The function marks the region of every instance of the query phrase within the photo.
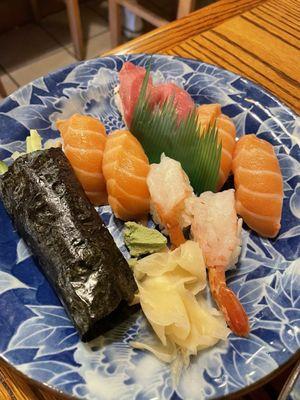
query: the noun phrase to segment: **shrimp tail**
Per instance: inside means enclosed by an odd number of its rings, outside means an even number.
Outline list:
[[[219,308],[223,313],[225,317],[226,321],[233,333],[239,336],[247,336],[250,330],[248,317],[242,305],[238,299],[233,291],[227,287],[225,277],[225,271],[223,267],[217,267],[211,267],[208,269],[209,281],[212,293],[215,300]]]
[[[169,232],[170,240],[172,244],[173,247],[176,248],[183,244],[186,240],[183,233],[181,228],[180,228],[179,224],[174,225],[170,226],[171,225],[167,224],[167,228]]]
[[[172,248],[176,248],[183,244],[186,240],[183,233],[182,229],[178,221],[179,217],[180,209],[180,207],[173,209],[170,213],[166,215],[163,211],[161,206],[159,204],[155,204],[157,211],[163,225],[165,225],[168,231],[170,239],[172,246]]]

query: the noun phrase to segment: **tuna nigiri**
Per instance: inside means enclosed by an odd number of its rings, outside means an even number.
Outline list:
[[[131,122],[133,115],[135,106],[137,102],[146,72],[145,68],[137,66],[130,62],[125,62],[122,67],[121,71],[119,73],[119,79],[120,83],[118,93],[118,105],[128,127],[130,127]],[[148,91],[151,91],[152,85],[152,79],[150,75],[148,83]]]
[[[92,117],[85,115],[75,114],[67,120],[57,120],[56,125],[63,139],[63,147],[65,154],[72,166],[78,179],[82,185],[86,194],[92,203],[96,205],[102,205],[107,203],[107,197],[106,186],[102,171],[102,163],[103,153],[107,137],[104,125],[98,120]]]
[[[234,182],[236,190],[236,205],[238,214],[241,215],[249,227],[264,237],[274,237],[278,234],[280,227],[283,197],[283,180],[278,160],[271,144],[251,134],[243,136],[237,143],[235,149],[233,163]]]
[[[235,207],[234,190],[229,190],[217,193],[207,192],[202,193],[198,199],[194,201],[193,209],[194,217],[192,222],[191,231],[194,240],[198,242],[203,252],[204,259],[207,266],[210,286],[214,299],[222,311],[229,326],[236,335],[245,336],[249,334],[249,325],[248,318],[244,309],[233,291],[228,288],[226,284],[225,271],[231,264],[236,262],[240,251],[241,239],[241,226],[242,220],[238,220]]]
[[[103,173],[106,180],[108,196],[108,201],[116,217],[125,220],[139,219],[145,217],[149,210],[149,193],[146,180],[149,170],[149,163],[146,155],[142,147],[138,141],[129,131],[123,130],[119,130],[113,132],[108,136],[103,157]]]
[[[130,62],[125,62],[119,74],[119,79],[120,83],[116,97],[117,106],[118,106],[128,127],[130,127],[134,111],[140,92],[141,88],[146,72],[145,68],[137,66]],[[183,89],[173,83],[165,83],[153,86],[152,76],[149,76],[147,91],[151,107],[161,106],[168,98],[173,98],[176,112],[178,117],[178,121],[186,117],[195,106],[194,102],[189,94]]]
[[[221,189],[228,177],[231,170],[232,164],[232,158],[235,145],[236,130],[234,125],[231,119],[227,116],[221,113],[221,108],[220,104],[209,104],[207,105],[202,105],[197,108],[198,115],[198,119],[201,124],[201,128],[204,129],[211,125],[215,123],[218,130],[218,138],[222,145],[222,150],[218,184],[218,189]]]
[[[179,121],[187,117],[190,112],[195,108],[194,102],[189,94],[183,89],[173,83],[164,83],[153,87],[151,90],[150,104],[154,106],[162,106],[167,100],[172,99],[176,112],[178,121]]]
[[[172,244],[176,247],[185,242],[185,239],[182,230],[184,227],[190,225],[190,220],[189,216],[194,196],[193,191],[188,178],[181,166],[179,162],[167,157],[163,153],[160,164],[151,164],[147,180],[151,198],[151,209],[155,222],[159,223],[162,227],[166,229],[170,237]]]

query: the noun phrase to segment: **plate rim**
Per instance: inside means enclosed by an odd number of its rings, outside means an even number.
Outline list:
[[[297,352],[292,355],[289,359],[267,375],[255,382],[251,384],[246,387],[235,392],[229,393],[223,396],[214,398],[211,400],[226,400],[230,399],[237,400],[242,396],[246,395],[249,393],[258,389],[269,382],[274,379],[278,376],[284,371],[300,360],[300,348]],[[5,364],[7,368],[11,370],[18,375],[29,384],[36,385],[39,389],[46,390],[53,393],[53,395],[57,395],[57,394],[66,398],[66,400],[82,400],[78,397],[76,397],[60,390],[55,387],[37,380],[28,376],[11,364],[1,355],[0,356],[1,361]],[[172,397],[169,399],[172,400]]]

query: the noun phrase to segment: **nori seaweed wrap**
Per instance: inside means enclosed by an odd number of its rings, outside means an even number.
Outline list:
[[[84,341],[90,340],[127,316],[129,307],[127,303],[131,301],[137,288],[131,270],[97,212],[87,198],[68,161],[61,149],[51,148],[47,150],[38,151],[19,157],[0,178],[0,193],[2,200],[18,231],[28,244],[47,278],[52,284]]]

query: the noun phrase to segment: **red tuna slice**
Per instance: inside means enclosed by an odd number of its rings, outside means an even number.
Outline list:
[[[122,105],[124,118],[127,125],[130,128],[131,123],[134,111],[140,92],[141,88],[146,72],[144,67],[137,66],[130,62],[125,62],[119,74],[120,85],[119,88],[119,94]],[[150,97],[151,106],[161,105],[168,99],[172,97],[174,98],[174,104],[179,121],[186,117],[195,106],[195,105],[190,95],[183,89],[172,83],[166,83],[153,86],[153,82],[150,75],[147,89],[147,93]]]
[[[135,106],[137,102],[140,92],[141,88],[146,72],[145,68],[137,66],[130,62],[125,62],[123,65],[119,75],[120,84],[119,89],[119,95],[122,103],[125,122],[129,128],[130,126],[133,115]],[[153,86],[152,79],[153,78],[149,77],[148,90],[151,90]]]
[[[167,100],[173,97],[178,120],[179,121],[187,117],[190,111],[194,109],[195,105],[193,100],[189,94],[183,89],[179,87],[173,83],[164,83],[153,87],[151,91],[151,105],[153,106],[157,105],[161,105]]]

